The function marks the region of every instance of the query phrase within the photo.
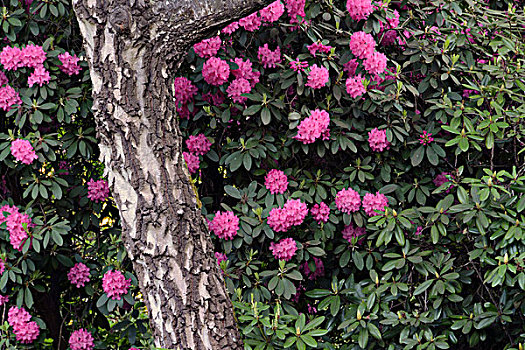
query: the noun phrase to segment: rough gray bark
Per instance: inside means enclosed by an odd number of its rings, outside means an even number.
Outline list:
[[[189,181],[189,176],[181,152],[181,135],[176,118],[171,86],[178,66],[190,46],[228,23],[263,7],[269,0],[72,0],[84,40],[93,85],[94,109],[102,159],[106,167],[113,195],[120,211],[125,245],[133,263],[148,310],[156,346],[171,349],[243,349],[230,302],[221,273],[213,256],[213,247]]]

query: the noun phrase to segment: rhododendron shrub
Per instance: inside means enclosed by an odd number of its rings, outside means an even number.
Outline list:
[[[209,38],[192,45],[177,75],[170,78],[183,143],[177,161],[186,163],[214,244],[214,252],[232,299],[246,349],[405,349],[428,348],[519,349],[525,342],[522,319],[525,282],[523,233],[525,220],[524,37],[523,1],[415,2],[281,0],[267,3],[264,8],[210,34]],[[89,72],[69,1],[33,1],[5,3],[0,51],[0,312],[6,322],[0,329],[0,342],[8,349],[154,349],[142,293],[120,238],[120,216],[107,186],[114,180],[100,163],[93,116]]]

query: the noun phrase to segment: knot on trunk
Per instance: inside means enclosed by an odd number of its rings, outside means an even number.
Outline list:
[[[129,9],[123,6],[118,6],[113,9],[110,13],[109,21],[111,25],[118,34],[122,35],[130,32],[131,20],[131,15]]]

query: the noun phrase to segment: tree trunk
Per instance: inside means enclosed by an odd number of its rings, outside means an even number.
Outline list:
[[[263,7],[270,0],[73,0],[90,68],[101,159],[105,164],[112,193],[121,214],[122,235],[148,309],[156,347],[172,349],[243,349],[231,305],[220,270],[213,255],[213,246],[189,181],[189,175],[181,153],[182,140],[176,116],[171,87],[175,73],[190,45],[204,38],[228,23]]]

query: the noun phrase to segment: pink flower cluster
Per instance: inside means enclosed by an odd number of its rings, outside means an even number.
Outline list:
[[[309,117],[305,118],[298,126],[298,134],[294,138],[300,141],[304,144],[308,144],[313,143],[317,139],[321,137],[326,140],[330,134],[328,128],[330,121],[329,113],[323,110],[315,109],[317,110],[312,111]]]
[[[382,215],[379,213],[375,210],[379,211],[384,212],[386,207],[388,206],[388,200],[385,195],[378,192],[376,194],[368,193],[363,197],[363,208],[366,214],[370,216]]]
[[[433,181],[433,182],[435,185],[435,186],[439,187],[448,182],[449,182],[449,185],[447,189],[446,188],[446,193],[449,193],[451,188],[455,186],[454,185],[452,182],[451,178],[452,178],[451,174],[446,172],[443,172],[436,176],[436,177]]]
[[[193,46],[195,53],[202,58],[209,58],[215,56],[221,47],[222,41],[219,36],[216,36],[202,41],[198,43]]]
[[[285,192],[287,188],[288,184],[287,176],[285,175],[283,171],[275,169],[271,169],[265,177],[265,187],[273,194],[281,194]]]
[[[227,240],[231,240],[235,236],[236,236],[239,229],[239,220],[237,216],[233,212],[229,211],[222,212],[218,211],[213,219],[209,224],[210,230],[214,233],[220,238]]]
[[[376,43],[372,35],[364,32],[360,31],[352,34],[349,45],[352,52],[357,58],[365,59],[369,57],[374,53],[375,49]]]
[[[432,133],[428,133],[427,131],[423,131],[423,134],[420,135],[420,144],[425,145],[429,145],[433,140],[434,142],[434,138],[432,137]]]
[[[281,54],[279,45],[274,51],[273,51],[268,48],[268,44],[264,44],[263,46],[259,47],[258,52],[258,58],[260,62],[263,66],[265,68],[275,68],[277,64],[281,62]]]
[[[313,260],[315,264],[315,271],[311,270],[308,264],[308,262],[304,262],[302,266],[303,273],[311,280],[315,280],[319,277],[323,276],[325,272],[324,265],[321,259],[314,257],[313,256]]]
[[[230,35],[236,31],[239,27],[239,22],[232,22],[232,23],[221,30],[221,33],[228,34]]]
[[[200,166],[200,160],[198,156],[191,153],[185,152],[183,152],[183,157],[185,161],[187,164],[190,174],[192,174],[196,173]]]
[[[62,64],[62,65],[58,67],[65,73],[70,76],[73,75],[79,74],[81,67],[78,65],[79,57],[75,56],[77,55],[71,56],[69,52],[65,52],[65,53],[58,55],[58,57]]]
[[[108,184],[106,180],[102,179],[95,181],[93,179],[89,179],[91,180],[87,183],[88,187],[88,193],[87,197],[94,202],[105,201],[109,196],[109,188]]]
[[[243,103],[247,101],[247,97],[241,95],[243,94],[251,92],[251,84],[247,79],[243,78],[237,78],[231,82],[226,91],[228,95],[234,102],[239,103]]]
[[[27,165],[31,164],[34,160],[38,158],[31,144],[28,140],[18,139],[12,141],[10,149],[12,154],[14,158],[22,163]]]
[[[178,106],[186,105],[188,102],[192,101],[194,97],[198,90],[196,86],[188,79],[184,77],[176,77],[174,80],[174,89],[175,99]]]
[[[281,240],[276,244],[273,242],[270,243],[270,249],[275,258],[278,259],[288,261],[294,256],[297,249],[296,241],[292,238],[286,238]]]
[[[259,11],[259,14],[262,20],[266,22],[272,23],[276,21],[281,17],[284,12],[284,5],[280,2],[282,1],[278,0],[272,3],[268,6]]]
[[[33,342],[39,336],[40,330],[36,322],[34,321],[30,321],[31,315],[23,308],[19,308],[13,305],[8,312],[8,323],[13,327],[13,331],[16,337],[16,340],[24,344],[29,344]]]
[[[293,226],[298,226],[303,222],[305,218],[308,213],[308,209],[306,204],[301,202],[300,199],[288,199],[288,201],[284,204],[283,208],[273,208],[270,212],[267,221],[268,225],[276,232],[284,232]]]
[[[308,62],[304,61],[301,61],[297,59],[298,60],[292,61],[289,64],[291,68],[292,69],[297,72],[298,71],[304,71],[308,66]]]
[[[252,67],[252,63],[249,59],[243,60],[240,58],[235,58],[233,62],[239,66],[239,69],[232,70],[232,74],[237,78],[243,78],[249,81],[251,87],[254,87],[259,81],[260,76],[260,72],[254,71]]]
[[[81,263],[76,263],[70,270],[67,275],[69,280],[72,284],[76,285],[77,288],[84,287],[86,283],[90,281],[90,270],[85,264]]]
[[[128,293],[128,290],[131,285],[131,279],[125,279],[124,275],[119,271],[112,271],[110,270],[105,273],[103,277],[102,284],[104,292],[108,295],[108,297],[114,300],[121,300],[122,296]]]
[[[386,134],[386,130],[380,130],[377,128],[372,129],[368,134],[369,138],[369,144],[372,150],[376,151],[377,152],[381,152],[385,149],[388,149],[390,144],[387,138]]]
[[[0,276],[2,275],[5,270],[5,264],[4,260],[0,258]],[[3,218],[3,214],[1,212],[0,214],[0,218]]]
[[[320,67],[316,65],[318,64],[315,64],[310,67],[310,71],[308,75],[308,80],[305,86],[308,86],[314,89],[319,89],[323,87],[328,83],[329,79],[329,74],[328,69],[322,66]]]
[[[22,49],[16,47],[12,47],[6,46],[0,53],[0,62],[6,70],[17,70],[18,68],[25,67],[35,68],[43,65],[46,58],[46,54],[41,46],[34,45],[30,44]]]
[[[17,104],[20,105],[22,101],[17,91],[12,88],[11,86],[7,85],[5,86],[0,87],[0,108],[1,108],[5,111],[9,111],[13,105]]]
[[[8,82],[9,82],[7,77],[3,71],[0,71],[0,86],[2,86],[8,84]]]
[[[359,62],[355,59],[351,59],[350,61],[344,64],[343,65],[343,69],[348,75],[353,76],[356,74],[356,71],[359,65]]]
[[[387,66],[387,60],[386,56],[382,53],[376,51],[367,58],[364,60],[363,64],[365,69],[366,69],[369,74],[374,75],[379,74],[384,72]]]
[[[319,42],[316,42],[312,44],[307,46],[307,48],[311,55],[314,55],[312,56],[316,57],[317,50],[318,51],[322,53],[328,53],[331,51],[332,47],[327,45],[324,45]]]
[[[7,296],[0,295],[0,306],[4,305],[5,304],[9,301],[9,296],[5,295]]]
[[[358,211],[361,205],[361,201],[360,196],[357,191],[350,188],[348,189],[343,189],[336,194],[335,202],[338,209],[340,211],[347,214]]]
[[[316,204],[310,209],[311,216],[312,215],[319,225],[321,222],[325,223],[328,221],[330,212],[330,208],[324,202],[320,202],[322,203]]]
[[[259,29],[262,23],[262,21],[257,12],[255,12],[248,16],[243,18],[238,21],[239,25],[249,32],[253,32],[258,29]]]
[[[349,13],[351,18],[356,21],[363,20],[367,19],[370,14],[374,11],[374,7],[372,4],[371,0],[347,0],[346,8]]]
[[[186,145],[188,148],[189,152],[190,152],[197,155],[204,155],[210,151],[211,145],[212,144],[204,134],[199,134],[195,136],[194,135],[190,135],[188,139],[185,141]]]
[[[305,13],[304,9],[305,5],[305,0],[286,0],[286,7],[288,14],[290,18],[290,23],[299,23],[298,16],[301,17],[305,17]]]
[[[346,81],[346,90],[349,95],[353,98],[359,97],[359,96],[363,95],[366,91],[366,89],[363,82],[364,80],[365,79],[360,76],[362,75],[358,75],[353,77],[349,77]]]
[[[356,226],[351,223],[350,225],[345,226],[345,227],[342,232],[343,238],[349,242],[350,243],[352,243],[352,240],[357,237],[365,235],[366,231],[365,228]],[[355,243],[361,244],[363,240],[364,239],[362,239]]]
[[[49,83],[50,79],[50,75],[48,71],[45,69],[43,65],[35,68],[33,73],[28,77],[28,84],[31,88],[34,84],[38,84],[40,87],[44,84]]]
[[[215,252],[215,257],[217,260],[218,265],[220,265],[222,261],[227,261],[228,259],[225,253]]]
[[[94,339],[91,333],[84,329],[80,329],[73,332],[70,337],[69,341],[69,345],[72,350],[94,350]]]
[[[230,68],[227,62],[219,58],[215,57],[211,57],[203,64],[202,73],[205,81],[210,85],[219,86],[223,84],[227,81],[230,74]]]
[[[10,242],[14,249],[21,251],[23,245],[28,238],[28,234],[27,230],[32,224],[30,217],[24,213],[20,213],[18,208],[14,206],[5,205],[0,208],[0,224],[6,222],[7,229],[9,233],[10,237]],[[4,216],[4,212],[10,213],[10,215],[6,217]]]

